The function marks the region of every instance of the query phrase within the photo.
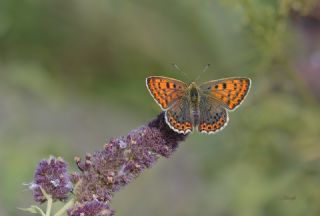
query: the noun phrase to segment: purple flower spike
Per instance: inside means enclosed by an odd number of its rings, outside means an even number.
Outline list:
[[[188,136],[183,134],[179,134],[170,129],[165,120],[163,112],[158,117],[147,124],[133,130],[126,135],[118,138],[114,138],[104,145],[104,148],[92,154],[87,154],[83,160],[78,157],[74,157],[80,172],[75,172],[71,174],[67,174],[67,163],[61,158],[50,157],[48,160],[42,160],[38,165],[34,175],[34,180],[30,186],[34,197],[35,201],[42,203],[48,200],[46,214],[51,215],[51,211],[52,201],[64,201],[68,199],[69,192],[73,192],[69,202],[56,213],[60,215],[67,211],[68,216],[113,216],[114,212],[109,206],[110,201],[114,193],[129,183],[141,174],[144,170],[153,166],[160,157],[168,157],[178,148],[178,143],[184,140]],[[44,215],[42,209],[37,206],[32,206],[24,210],[32,213],[37,212]]]
[[[81,203],[78,203],[72,208],[68,210],[68,216],[111,216],[115,214],[113,212],[110,208],[106,203],[98,201],[99,200],[95,200],[91,201]]]
[[[33,191],[33,194],[35,201],[41,203],[46,201],[46,199],[40,188],[42,188],[47,194],[51,196],[53,200],[65,200],[68,198],[68,194],[72,189],[72,184],[69,176],[67,172],[67,163],[61,158],[50,157],[48,160],[42,160],[38,165],[35,172],[34,177],[34,181],[29,188]]]
[[[178,146],[178,142],[183,141],[187,135],[179,134],[170,129],[166,123],[164,117],[164,113],[161,113],[158,117],[146,125],[132,131],[126,136],[112,139],[106,144],[102,150],[98,151],[91,155],[87,155],[84,161],[82,161],[78,158],[76,158],[76,162],[81,172],[79,176],[80,181],[74,191],[77,202],[84,202],[96,199],[103,202],[109,201],[112,197],[113,193],[117,191],[129,183],[147,168],[152,167],[159,157],[169,157],[175,150]]]

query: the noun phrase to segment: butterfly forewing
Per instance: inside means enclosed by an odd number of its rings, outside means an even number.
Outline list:
[[[171,106],[178,100],[182,98],[182,97],[186,95],[187,87],[187,86],[184,82],[174,79],[165,77],[157,76],[151,76],[146,79],[146,83],[148,88],[150,92],[153,97],[163,110],[167,109]]]
[[[223,79],[219,80],[211,81],[205,83],[200,86],[200,91],[205,95],[222,103],[227,109],[232,110],[233,110],[239,106],[246,96],[250,88],[251,81],[247,78],[226,78],[228,79]]]
[[[200,118],[198,127],[198,131],[203,133],[207,133],[209,134],[214,133],[222,129],[227,125],[228,121],[228,114],[226,110],[223,106],[221,106],[219,102],[214,99],[211,98],[206,95],[200,94],[200,104],[199,102]]]
[[[193,126],[192,119],[190,112],[190,101],[189,97],[185,96],[181,98],[168,109],[165,114],[166,118],[166,121],[170,128],[179,133],[181,133],[185,134],[192,131],[193,130]]]

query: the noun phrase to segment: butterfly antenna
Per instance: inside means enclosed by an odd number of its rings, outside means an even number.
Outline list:
[[[210,65],[211,64],[206,64],[203,70],[198,76],[195,80],[196,83],[197,79],[198,81],[200,77],[206,72]]]
[[[190,80],[189,76],[178,67],[178,65],[173,63],[172,66],[177,70],[180,72],[190,81]]]

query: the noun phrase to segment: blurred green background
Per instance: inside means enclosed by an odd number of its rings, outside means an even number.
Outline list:
[[[201,81],[233,76],[243,76],[252,78],[253,85],[245,103],[235,112],[230,113],[229,125],[216,135],[207,136],[193,133],[170,159],[161,159],[153,168],[146,171],[136,180],[115,195],[112,204],[118,215],[155,215],[189,216],[198,215],[239,216],[286,215],[320,215],[320,108],[320,4],[318,0],[220,0],[132,1],[126,0],[78,1],[2,0],[0,6],[0,215],[27,215],[16,208],[34,204],[31,193],[24,184],[32,181],[34,170],[38,161],[51,155],[61,156],[70,163],[71,169],[76,170],[73,158],[100,149],[107,139],[123,135],[153,118],[161,111],[145,88],[145,77],[152,75],[163,75],[187,81],[183,75],[172,68],[171,64],[176,63],[192,80],[201,72],[205,64],[211,63],[209,70],[201,76]]]

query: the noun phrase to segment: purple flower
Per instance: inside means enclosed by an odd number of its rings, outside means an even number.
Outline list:
[[[46,201],[48,197],[44,193],[48,194],[51,198],[48,203],[47,210],[50,215],[52,201],[60,200],[65,201],[72,189],[74,195],[66,205],[61,209],[59,214],[65,213],[66,209],[69,216],[111,216],[115,214],[108,205],[114,193],[129,183],[141,174],[147,168],[151,168],[160,157],[168,157],[176,150],[179,142],[184,140],[187,135],[179,134],[170,129],[166,123],[163,112],[158,117],[149,123],[129,132],[126,136],[111,139],[101,150],[91,154],[87,154],[83,160],[78,157],[74,158],[80,171],[69,175],[67,172],[67,165],[62,158],[51,157],[47,160],[42,160],[38,165],[34,175],[34,180],[30,187],[36,201],[41,203]],[[33,206],[25,210],[31,212],[38,211],[43,212],[38,206]]]
[[[110,208],[106,203],[98,201],[99,200],[95,200],[91,201],[81,203],[78,203],[72,208],[68,210],[68,216],[111,216],[115,214],[113,212]]]
[[[53,200],[65,200],[68,198],[68,194],[72,189],[72,184],[69,176],[67,172],[67,163],[61,158],[50,157],[48,160],[42,160],[38,165],[35,172],[34,177],[34,182],[30,185],[30,189],[33,191],[33,195],[36,202],[40,202],[41,203],[46,201],[46,199],[40,188],[42,188],[47,194],[51,196]]]
[[[74,191],[77,202],[84,202],[96,199],[103,202],[109,201],[112,197],[113,193],[117,191],[129,183],[143,172],[147,168],[151,167],[161,156],[168,157],[173,153],[178,146],[178,142],[183,141],[187,135],[179,134],[169,128],[164,119],[164,113],[161,113],[158,117],[146,125],[132,131],[126,136],[112,139],[106,144],[102,150],[98,151],[91,155],[88,153],[84,161],[82,161],[78,158],[76,158],[77,165],[82,172],[78,175],[80,180]]]

